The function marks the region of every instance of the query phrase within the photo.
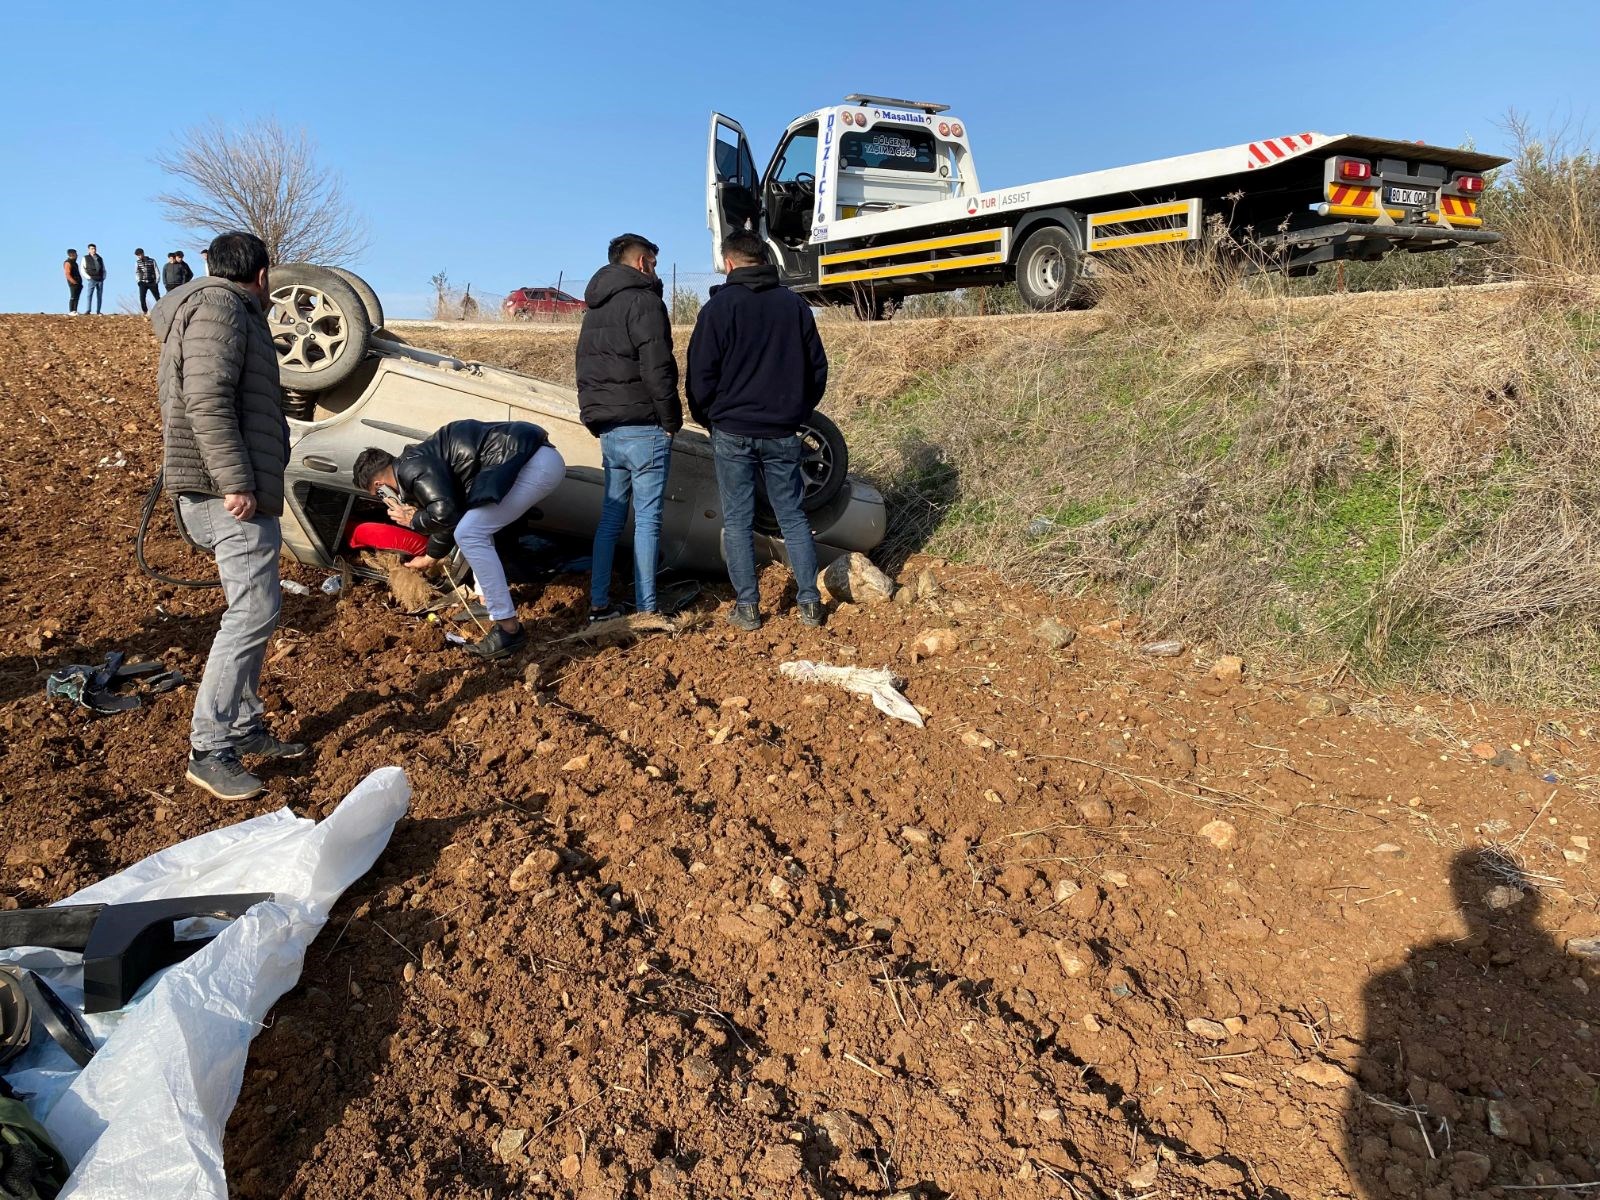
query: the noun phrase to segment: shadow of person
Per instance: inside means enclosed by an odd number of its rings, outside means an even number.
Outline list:
[[[1373,978],[1364,991],[1365,1035],[1362,1059],[1346,1122],[1346,1160],[1355,1194],[1368,1200],[1448,1200],[1503,1195],[1502,1186],[1549,1196],[1598,1194],[1592,1190],[1566,1192],[1561,1186],[1600,1180],[1600,1048],[1593,1039],[1600,1020],[1600,975],[1591,963],[1569,956],[1537,922],[1542,897],[1510,860],[1494,851],[1466,850],[1451,862],[1454,899],[1466,923],[1466,934],[1413,947],[1402,964]]]

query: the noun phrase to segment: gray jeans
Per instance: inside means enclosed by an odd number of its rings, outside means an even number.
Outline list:
[[[265,654],[281,608],[280,569],[281,530],[278,517],[258,517],[242,522],[227,512],[221,499],[188,492],[179,497],[179,512],[189,536],[215,556],[227,606],[208,657],[197,693],[191,728],[191,746],[197,751],[214,751],[241,743],[263,727],[263,708],[258,689]]]

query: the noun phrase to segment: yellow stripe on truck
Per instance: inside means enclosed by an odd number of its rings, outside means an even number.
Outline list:
[[[1111,225],[1175,215],[1186,213],[1190,207],[1190,201],[1179,201],[1169,203],[1105,212],[1093,215],[1088,219],[1091,226]]]
[[[975,233],[954,235],[823,255],[817,260],[824,266],[839,263],[891,257],[913,252],[992,242],[1001,238],[1004,230],[994,229]]]
[[[915,262],[834,274],[823,273],[820,282],[827,284],[879,279],[972,267],[1000,265],[1004,262],[1004,254],[992,253],[941,259],[922,260]]]
[[[1192,240],[1187,227],[1146,233],[1113,236],[1096,240],[1091,249],[1097,252],[1105,250],[1187,240]]]

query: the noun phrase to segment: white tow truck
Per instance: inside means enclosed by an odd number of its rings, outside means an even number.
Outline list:
[[[1223,148],[993,190],[980,186],[965,122],[943,105],[856,94],[790,122],[763,174],[758,172],[743,127],[720,113],[712,113],[707,160],[707,202],[715,268],[721,239],[736,228],[753,229],[765,238],[785,283],[818,304],[852,305],[864,318],[886,318],[907,295],[1014,281],[1024,301],[1036,310],[1059,310],[1085,298],[1090,255],[1134,247],[1215,239],[1256,265],[1303,276],[1336,259],[1374,260],[1395,249],[1417,252],[1498,240],[1477,214],[1486,172],[1508,160],[1472,151],[1346,134],[1299,133]]]

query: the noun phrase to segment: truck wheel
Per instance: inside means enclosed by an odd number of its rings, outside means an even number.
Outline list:
[[[307,264],[287,264],[270,270],[271,304],[267,319],[278,356],[280,382],[284,388],[311,393],[327,391],[347,379],[363,361],[372,344],[372,326],[365,306],[356,291],[334,270]]]
[[[802,509],[810,515],[826,507],[840,495],[846,484],[849,464],[848,448],[842,433],[833,421],[820,413],[814,413],[798,431],[803,453],[801,468],[803,483]],[[780,531],[766,494],[764,482],[759,482],[755,526],[759,532],[774,536]]]
[[[364,279],[350,271],[336,267],[329,267],[330,270],[348,283],[362,302],[366,310],[371,328],[375,334],[380,332],[385,324],[383,307],[375,291]]]
[[[1039,311],[1059,311],[1068,307],[1081,279],[1083,268],[1083,257],[1076,236],[1060,226],[1045,226],[1032,232],[1024,242],[1016,259],[1016,283],[1021,297],[1030,308]]]

